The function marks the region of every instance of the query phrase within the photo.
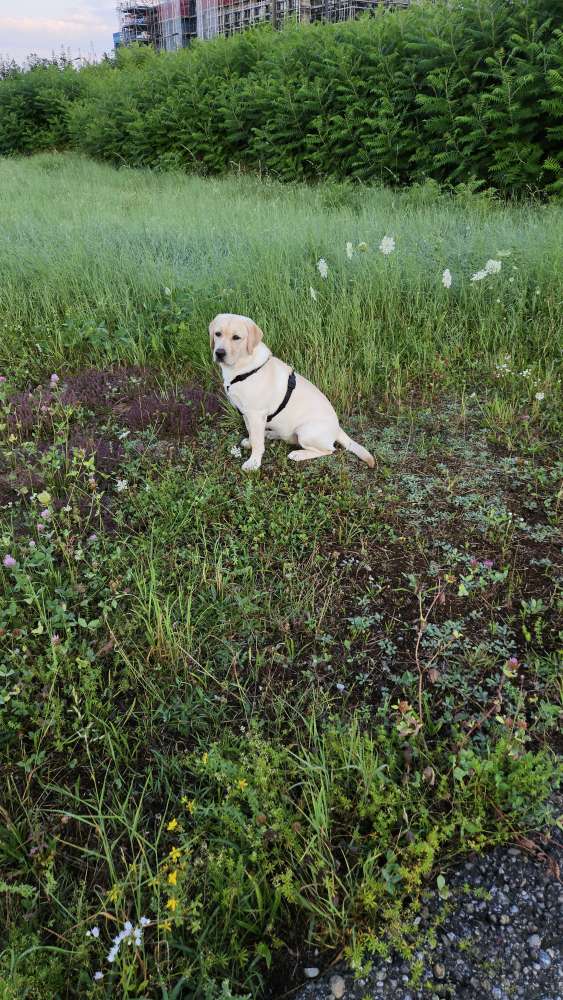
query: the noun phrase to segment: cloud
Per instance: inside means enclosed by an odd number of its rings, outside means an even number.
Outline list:
[[[108,30],[113,23],[98,15],[86,13],[62,18],[7,17],[0,17],[0,31],[13,32],[20,34],[52,34],[58,36],[83,36],[85,31],[99,31]]]
[[[24,63],[31,52],[47,57],[58,51],[66,51],[73,55],[88,52],[88,57],[112,50],[112,33],[117,30],[117,17],[112,0],[75,0],[74,4],[62,0],[50,0],[48,13],[47,17],[43,0],[19,0],[20,13],[16,15],[17,5],[13,3],[11,16],[0,14],[0,56],[13,58]]]

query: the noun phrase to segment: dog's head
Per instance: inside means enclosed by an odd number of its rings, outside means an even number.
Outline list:
[[[252,320],[245,316],[227,313],[217,315],[212,321],[209,326],[210,343],[214,360],[221,364],[231,367],[235,366],[240,360],[245,359],[254,352],[263,337],[263,332]]]

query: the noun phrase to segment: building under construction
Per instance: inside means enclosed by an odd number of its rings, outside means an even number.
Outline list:
[[[305,22],[328,21],[345,21],[377,9],[407,6],[411,0],[138,0],[134,3],[123,0],[118,5],[120,28],[118,44],[125,45],[136,43],[153,45],[158,50],[174,50],[184,47],[194,38],[208,39],[218,36],[227,36],[267,21],[277,28],[287,19]]]

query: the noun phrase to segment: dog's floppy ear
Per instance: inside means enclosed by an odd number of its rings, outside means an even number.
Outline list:
[[[263,332],[259,326],[251,320],[247,320],[248,331],[247,346],[247,351],[251,355],[263,338]]]
[[[211,350],[213,350],[214,344],[214,321],[212,321],[209,325],[209,332],[210,344]]]

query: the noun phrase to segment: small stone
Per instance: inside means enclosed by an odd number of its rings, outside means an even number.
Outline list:
[[[438,979],[444,979],[446,973],[445,966],[441,963],[436,963],[433,968],[434,976]]]
[[[533,934],[528,937],[527,942],[529,948],[533,950],[538,950],[541,946],[541,937],[537,934]]]
[[[333,975],[328,983],[333,997],[338,999],[343,997],[346,991],[346,985],[344,979],[339,975]]]
[[[549,969],[552,963],[552,960],[549,954],[545,950],[540,950],[538,956],[538,961],[540,965],[543,969]]]
[[[500,921],[501,925],[506,925],[510,924],[510,916],[507,914],[502,913],[500,917]]]
[[[317,977],[320,973],[319,968],[315,967],[305,967],[304,970],[304,974],[307,978],[312,979]]]

